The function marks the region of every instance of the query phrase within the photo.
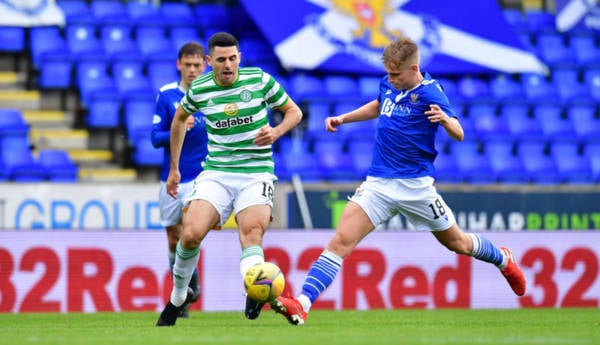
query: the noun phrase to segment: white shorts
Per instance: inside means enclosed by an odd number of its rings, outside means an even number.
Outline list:
[[[272,209],[273,205],[274,183],[276,179],[274,175],[266,173],[252,174],[248,174],[208,171],[203,171],[195,180],[195,186],[192,192],[186,200],[184,200],[186,204],[193,200],[200,199],[205,200],[212,204],[220,216],[220,225],[225,224],[232,212],[236,215],[242,210],[250,206],[257,205],[269,205]]]
[[[368,177],[357,189],[350,200],[356,203],[364,210],[374,226],[376,226],[400,213],[414,226],[415,230],[426,231],[441,231],[446,230],[456,222],[452,211],[446,204],[433,185],[434,178],[426,177],[403,179],[391,179],[375,177]]]
[[[175,199],[167,193],[166,182],[162,181],[160,182],[159,197],[159,205],[160,209],[161,225],[165,227],[171,226],[177,224],[182,220],[184,201],[189,195],[193,189],[193,185],[194,181],[179,184],[177,199]]]

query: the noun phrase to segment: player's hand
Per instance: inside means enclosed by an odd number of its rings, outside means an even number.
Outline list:
[[[260,146],[270,145],[274,143],[277,139],[278,137],[273,128],[269,125],[266,125],[260,129],[256,137],[253,142],[255,145]]]
[[[430,122],[434,123],[443,122],[447,121],[449,118],[447,114],[436,104],[432,104],[431,103],[429,111],[425,111],[425,115],[427,115]]]
[[[339,127],[343,122],[343,120],[340,115],[335,117],[326,117],[325,122],[326,130],[330,132],[337,132],[337,127]]]
[[[177,198],[178,193],[178,189],[179,183],[181,178],[180,173],[177,169],[176,171],[171,170],[169,173],[166,183],[167,191],[167,193],[175,199]]]

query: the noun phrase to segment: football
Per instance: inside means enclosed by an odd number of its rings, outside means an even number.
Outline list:
[[[249,269],[244,278],[244,288],[249,297],[258,302],[265,303],[272,301],[281,295],[285,287],[285,279],[283,274],[278,266],[270,262],[264,262],[253,266]]]

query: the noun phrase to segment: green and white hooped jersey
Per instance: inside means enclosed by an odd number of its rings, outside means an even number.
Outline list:
[[[183,109],[188,113],[195,113],[200,110],[205,115],[206,127],[208,134],[208,154],[203,165],[203,170],[208,170],[241,173],[269,173],[274,174],[274,167],[271,145],[257,146],[253,144],[259,130],[269,123],[268,108],[279,108],[288,101],[288,95],[278,82],[270,75],[259,68],[249,67],[239,68],[238,80],[231,86],[223,87],[215,83],[213,71],[197,78],[193,82],[181,102]]]

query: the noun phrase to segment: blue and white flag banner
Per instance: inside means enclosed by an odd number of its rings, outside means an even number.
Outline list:
[[[0,26],[20,26],[24,27],[39,26],[48,26],[52,25],[65,26],[65,21],[64,12],[56,5],[55,0],[0,0]]]
[[[592,29],[600,30],[600,1],[596,0],[556,0],[556,7],[557,11],[556,20],[556,26],[558,30],[564,32],[578,26],[586,27]]]
[[[244,7],[273,46],[275,52],[283,66],[290,69],[315,70],[346,73],[379,74],[384,71],[380,59],[383,48],[400,35],[405,35],[418,42],[421,52],[421,67],[431,73],[442,74],[501,72],[512,73],[532,72],[547,73],[547,68],[536,56],[524,47],[516,33],[506,20],[496,0],[436,0],[420,1],[398,0],[300,0],[272,1],[268,0],[240,0]]]

